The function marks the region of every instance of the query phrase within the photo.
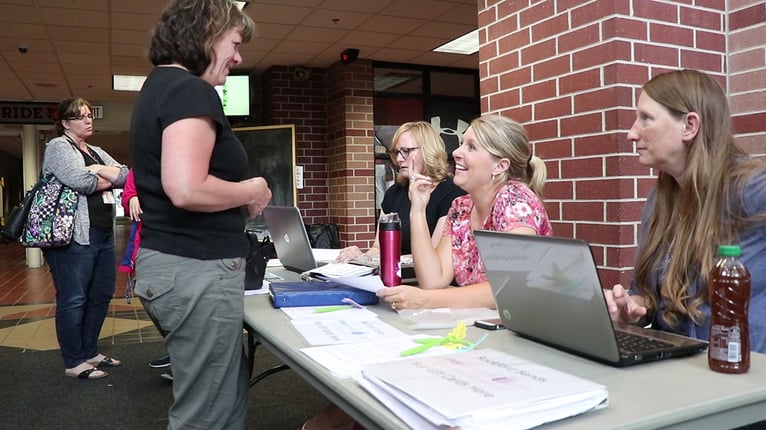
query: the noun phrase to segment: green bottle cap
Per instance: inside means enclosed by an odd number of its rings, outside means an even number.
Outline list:
[[[740,246],[736,245],[720,245],[718,248],[718,252],[719,256],[732,257],[737,257],[741,256],[741,250]]]

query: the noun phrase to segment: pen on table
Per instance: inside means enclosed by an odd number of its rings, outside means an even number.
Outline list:
[[[319,308],[315,309],[315,313],[325,313],[342,310],[349,309],[353,308],[355,306],[351,305],[337,305],[335,306],[331,306]]]
[[[360,309],[364,309],[364,307],[353,300],[349,298],[343,298],[341,301],[348,304],[342,305],[331,306],[319,308],[315,309],[315,313],[324,313],[342,310],[355,308]]]
[[[425,351],[431,348],[441,344],[446,343],[447,339],[445,338],[439,338],[435,339],[431,339],[425,340],[423,343],[415,341],[421,345],[406,350],[401,352],[400,355],[401,357],[405,357],[417,354]]]
[[[480,343],[484,341],[488,335],[486,333],[478,342],[474,343],[448,335],[444,338],[426,339],[417,339],[414,341],[420,345],[401,352],[399,356],[405,357],[421,353],[433,347],[442,345],[455,344],[460,345],[460,351],[466,350],[467,351],[475,348]]]

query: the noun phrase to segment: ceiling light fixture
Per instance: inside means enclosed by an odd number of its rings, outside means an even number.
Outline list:
[[[470,55],[479,51],[479,45],[478,28],[468,33],[442,45],[432,50],[436,52],[454,53],[459,54]]]
[[[113,90],[124,91],[132,91],[139,92],[147,76],[127,75],[113,75]]]

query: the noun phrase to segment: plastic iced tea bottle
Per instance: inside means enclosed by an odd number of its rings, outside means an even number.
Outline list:
[[[382,214],[379,220],[380,274],[382,282],[385,286],[395,286],[401,284],[401,270],[400,266],[401,248],[401,222],[397,212]]]
[[[718,258],[710,277],[710,286],[711,326],[709,339],[708,356],[709,367],[714,371],[726,373],[744,373],[748,371],[750,366],[750,357],[748,315],[748,309],[751,289],[749,272],[740,260],[741,250],[739,246],[727,245],[721,245],[718,249]]]

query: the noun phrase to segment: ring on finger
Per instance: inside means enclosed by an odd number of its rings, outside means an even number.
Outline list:
[[[396,310],[395,311],[397,310],[397,305],[394,301],[391,305],[392,310]]]

